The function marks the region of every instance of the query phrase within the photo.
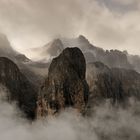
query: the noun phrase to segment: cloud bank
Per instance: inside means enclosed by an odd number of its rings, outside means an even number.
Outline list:
[[[131,53],[136,54],[140,54],[139,51],[140,39],[139,41],[140,31],[140,15],[139,17],[140,9],[140,1],[138,0],[102,0],[41,0],[37,1],[31,0],[0,0],[0,21],[1,19],[0,27],[0,31],[4,32],[8,37],[15,48],[20,51],[24,51],[31,47],[39,47],[48,42],[52,39],[60,36],[69,37],[75,37],[81,34],[85,35],[92,43],[105,49],[114,49],[127,50]]]
[[[14,104],[10,104],[6,102],[2,98],[0,101],[0,138],[4,140],[16,140],[14,139],[23,140],[60,140],[86,140],[84,139],[91,140],[133,140],[140,140],[140,110],[140,106],[139,102],[131,101],[128,109],[124,109],[120,108],[118,109],[111,107],[109,103],[104,104],[94,108],[93,113],[90,117],[83,117],[78,114],[71,109],[66,110],[66,111],[61,113],[57,118],[49,118],[42,120],[38,120],[32,123],[28,121],[22,117],[22,113],[18,110]],[[1,90],[0,92],[3,96],[5,92]]]

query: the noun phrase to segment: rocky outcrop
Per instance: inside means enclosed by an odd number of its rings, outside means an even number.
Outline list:
[[[87,83],[85,79],[86,66],[85,59],[80,49],[76,48],[66,48],[59,56],[53,59],[51,64],[49,68],[48,77],[45,81],[45,82],[41,89],[40,94],[38,98],[38,107],[37,116],[44,116],[48,114],[52,114],[53,115],[67,107],[72,107],[76,109],[80,112],[83,112],[88,100],[88,87]]]
[[[37,94],[34,88],[34,87],[20,71],[16,64],[12,62],[12,61],[7,58],[3,57],[0,57],[0,84],[7,88],[8,92],[8,95],[6,95],[7,100],[11,102],[12,101],[16,101],[18,106],[20,107],[23,112],[24,110],[24,112],[27,117],[32,119],[35,118],[36,106],[36,102]]]
[[[102,60],[102,62],[109,66],[109,67],[113,67],[114,69],[114,67],[121,68],[129,69],[133,69],[133,67],[129,62],[127,58],[127,55],[125,53],[118,50],[109,50],[111,51],[106,51]]]
[[[130,55],[127,53],[126,52],[128,60],[130,63],[134,68],[134,70],[135,70],[140,73],[140,56],[138,55]]]
[[[124,98],[125,97],[136,97],[136,99],[140,100],[140,74],[133,70],[130,70],[115,68],[112,69],[113,78],[119,80],[117,81],[121,81],[122,89]]]
[[[90,90],[90,94],[89,101],[90,106],[92,106],[95,104],[99,104],[103,101],[109,99],[111,100],[112,104],[117,105],[122,103],[124,104],[130,96],[131,97],[136,97],[136,99],[140,99],[140,74],[134,71],[135,70],[131,70],[116,68],[110,68],[100,62],[94,62],[96,63],[91,63],[87,65],[87,81],[89,85]]]
[[[42,53],[45,55],[44,53],[48,54],[52,57],[56,57],[57,56],[62,52],[64,48],[63,49],[63,45],[60,39],[57,39],[53,40],[49,45],[48,43],[45,47],[44,45],[44,49],[45,49],[47,50]]]
[[[22,54],[17,54],[15,57],[16,61],[17,59],[18,61],[24,63],[32,61],[24,55]]]

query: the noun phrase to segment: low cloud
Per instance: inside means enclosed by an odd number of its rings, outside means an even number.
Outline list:
[[[28,121],[22,117],[22,113],[18,110],[14,104],[10,104],[0,99],[0,135],[1,139],[6,140],[16,140],[14,139],[23,140],[57,140],[83,140],[87,139],[88,140],[107,140],[105,139],[112,140],[133,140],[131,139],[139,140],[140,138],[140,111],[139,106],[140,106],[139,102],[135,102],[134,100],[131,100],[130,105],[127,109],[117,108],[112,107],[109,103],[103,104],[93,109],[93,114],[89,117],[83,117],[75,112],[71,108],[65,111],[55,118],[49,118],[42,120],[38,120],[32,123]]]

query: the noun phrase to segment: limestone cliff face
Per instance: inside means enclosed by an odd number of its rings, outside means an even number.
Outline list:
[[[100,62],[94,62],[96,63],[91,63],[87,65],[87,81],[89,85],[90,89],[90,93],[89,102],[90,106],[92,106],[97,103],[98,104],[99,104],[104,100],[110,99],[111,100],[113,104],[118,104],[125,103],[129,97],[136,97],[136,99],[140,99],[140,74],[132,70],[123,69],[117,68],[110,68]]]
[[[76,48],[66,48],[59,56],[53,59],[51,64],[49,68],[48,77],[45,81],[45,82],[41,89],[38,101],[38,113],[37,111],[38,116],[43,116],[48,114],[52,114],[53,115],[65,108],[68,107],[72,107],[76,109],[80,112],[83,112],[88,100],[88,87],[87,83],[85,79],[86,66],[85,59],[80,49]]]
[[[35,89],[34,91],[34,87],[20,71],[18,67],[17,67],[15,63],[14,63],[10,60],[9,59],[4,57],[0,57],[0,84],[7,88],[8,92],[9,91],[7,96],[7,100],[12,101],[16,101],[18,106],[20,107],[22,111],[24,111],[27,117],[30,118],[35,118],[36,106],[36,97],[37,95]]]

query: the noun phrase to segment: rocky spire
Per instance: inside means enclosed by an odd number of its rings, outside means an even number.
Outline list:
[[[60,111],[61,110],[66,108],[67,107],[72,107],[82,113],[84,110],[88,100],[88,95],[89,95],[87,82],[86,82],[85,78],[86,66],[85,59],[80,49],[76,48],[66,48],[59,56],[53,59],[49,69],[48,76],[48,77],[45,82],[41,89],[38,102],[38,115],[36,116],[41,116],[43,113],[43,116],[45,111],[46,115],[50,114],[54,115]]]

